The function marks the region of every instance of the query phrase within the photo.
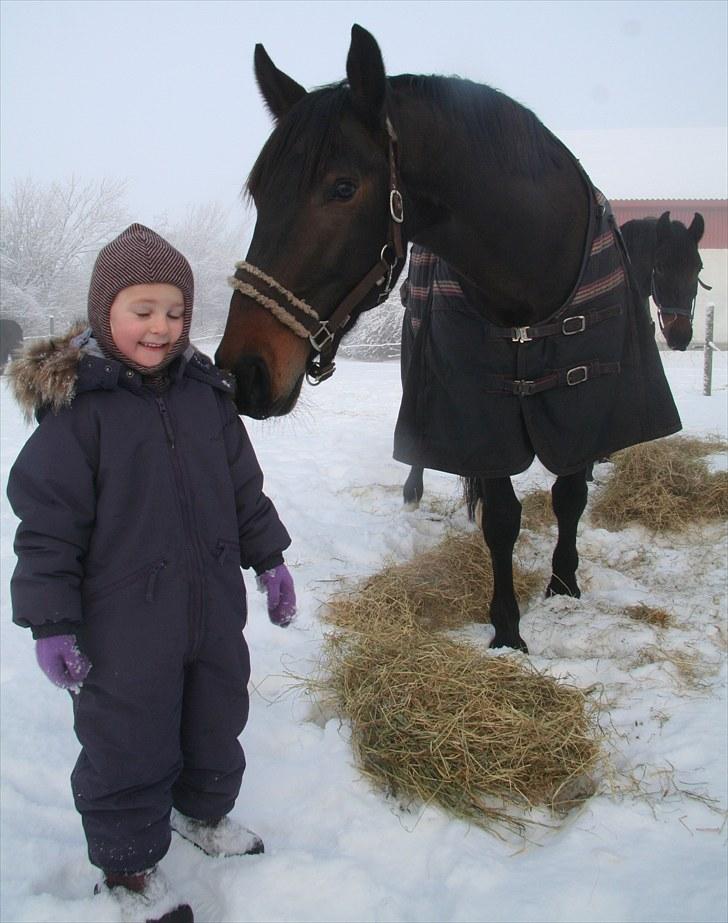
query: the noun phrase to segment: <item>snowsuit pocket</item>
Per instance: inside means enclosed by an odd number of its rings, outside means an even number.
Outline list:
[[[95,602],[107,595],[123,590],[138,582],[144,585],[144,600],[153,603],[158,575],[167,567],[167,560],[159,558],[111,582],[102,583],[98,578],[92,578],[84,581],[84,598],[86,604]]]
[[[227,606],[235,606],[238,610],[244,625],[247,613],[245,585],[241,568],[240,545],[237,540],[219,539],[210,550],[217,565],[213,573],[209,574],[208,587],[211,603],[219,591],[223,597],[217,600],[216,605],[222,607],[223,598]]]

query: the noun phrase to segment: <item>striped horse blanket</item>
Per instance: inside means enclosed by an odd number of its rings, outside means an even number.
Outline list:
[[[402,462],[465,476],[501,477],[525,471],[536,457],[555,475],[570,474],[619,449],[675,433],[682,427],[655,343],[654,325],[633,294],[625,248],[606,198],[589,184],[593,196],[591,221],[580,275],[567,302],[548,319],[526,328],[495,327],[468,303],[456,273],[434,254],[413,244],[407,280],[400,289],[405,311],[402,335],[402,400],[394,437],[394,458]]]

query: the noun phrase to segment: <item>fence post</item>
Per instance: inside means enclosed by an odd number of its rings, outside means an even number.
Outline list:
[[[705,396],[711,396],[712,380],[712,355],[715,348],[713,341],[714,317],[715,304],[711,302],[706,305],[705,314],[704,357],[704,369],[703,392]]]
[[[54,335],[54,316],[53,314],[49,314],[49,333],[51,337]]]

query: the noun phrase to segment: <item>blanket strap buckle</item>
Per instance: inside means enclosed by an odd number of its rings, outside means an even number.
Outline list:
[[[568,336],[584,332],[586,328],[586,319],[584,315],[577,315],[565,318],[562,322],[562,334]]]
[[[533,339],[528,334],[529,328],[527,325],[522,327],[514,327],[513,329],[512,342],[521,343],[529,342]]]
[[[588,367],[585,365],[581,365],[568,370],[566,377],[566,382],[568,386],[574,386],[582,383],[588,380],[589,376],[588,371]]]

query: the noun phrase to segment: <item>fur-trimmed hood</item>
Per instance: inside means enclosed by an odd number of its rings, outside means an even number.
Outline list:
[[[112,390],[117,386],[133,391],[141,391],[144,386],[144,376],[118,362],[103,355],[86,323],[78,322],[63,336],[32,341],[6,366],[5,374],[10,383],[13,394],[27,420],[39,419],[47,412],[57,413],[71,404],[78,393],[93,390]],[[210,359],[189,346],[181,358],[177,360],[177,375],[187,374],[233,396],[235,383],[230,376],[215,368]]]
[[[5,374],[9,381],[15,398],[20,406],[26,419],[30,421],[44,409],[48,409],[56,413],[70,404],[75,396],[79,362],[83,353],[83,348],[79,342],[87,326],[84,322],[78,322],[62,337],[36,340],[25,346],[19,354],[6,366]]]

